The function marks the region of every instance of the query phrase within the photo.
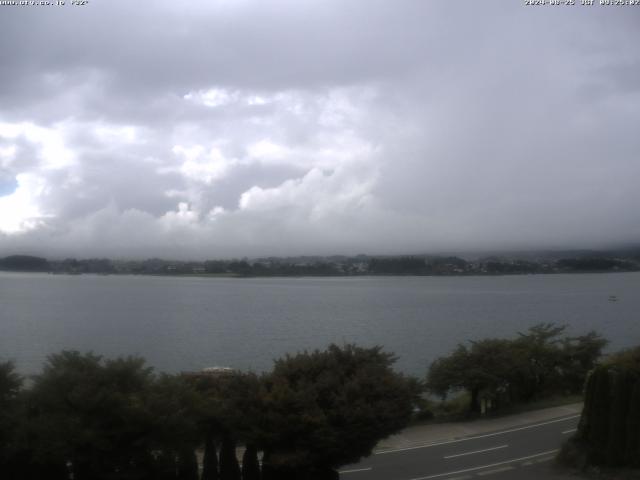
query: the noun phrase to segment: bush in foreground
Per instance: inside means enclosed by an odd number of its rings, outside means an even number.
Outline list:
[[[234,372],[222,375],[157,375],[138,357],[108,359],[92,354],[64,351],[49,358],[29,389],[23,389],[21,380],[10,363],[0,364],[0,478],[11,480],[69,480],[197,480],[199,476],[195,451],[204,448],[202,480],[251,480],[272,478],[304,480],[337,478],[336,468],[369,454],[379,440],[403,428],[411,419],[417,384],[390,369],[395,357],[379,349],[331,345],[327,350],[302,353],[277,360],[272,372],[263,376]],[[238,443],[246,447],[243,469],[239,468],[235,448]],[[258,451],[263,451],[263,471],[259,472]]]
[[[342,347],[331,345],[326,351],[307,352],[277,360],[272,373],[264,380],[264,435],[265,462],[277,478],[333,478],[332,470],[346,464],[355,462],[370,453],[379,440],[400,430],[408,424],[419,392],[416,383],[393,371],[391,367],[395,358],[377,347],[367,349],[349,345]]]
[[[585,392],[585,404],[576,434],[563,447],[559,456],[560,463],[581,469],[592,466],[640,468],[640,346],[619,353],[610,357],[608,361],[594,369],[588,377]]]

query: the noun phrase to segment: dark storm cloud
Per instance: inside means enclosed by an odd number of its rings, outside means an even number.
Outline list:
[[[638,125],[640,56],[634,47],[639,41],[640,10],[629,7],[529,7],[501,2],[274,1],[156,2],[152,4],[101,0],[84,7],[3,7],[0,23],[1,52],[0,63],[6,83],[0,91],[0,184],[0,216],[2,250],[40,249],[55,253],[197,256],[489,248],[594,246],[639,240],[640,218],[631,206],[640,200],[636,184],[640,174]]]

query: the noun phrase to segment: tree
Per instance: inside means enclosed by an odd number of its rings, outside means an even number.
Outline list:
[[[0,364],[0,477],[13,479],[18,478],[19,466],[16,464],[19,450],[18,441],[18,436],[20,428],[20,413],[19,396],[23,380],[15,371],[15,367],[13,362],[4,362]]]
[[[566,389],[572,393],[578,393],[583,390],[586,377],[591,370],[597,366],[597,362],[601,358],[603,349],[609,342],[593,330],[584,335],[563,339],[562,344],[562,351],[564,356],[562,370],[562,380]]]
[[[13,255],[0,259],[0,270],[23,271],[37,272],[50,271],[50,266],[48,262],[45,258],[24,255]]]
[[[372,258],[369,262],[368,268],[371,273],[378,274],[409,275],[418,275],[427,273],[426,264],[424,258],[414,257],[395,257],[391,258]]]
[[[91,354],[66,351],[50,356],[41,375],[36,376],[31,394],[32,410],[31,423],[38,442],[38,453],[58,463],[72,462],[74,477],[81,480],[85,478],[102,478],[114,472],[138,471],[146,462],[148,436],[153,420],[146,408],[146,398],[153,379],[150,368],[146,367],[143,359],[132,357],[103,361],[101,357]]]
[[[518,334],[519,338],[514,341],[515,347],[525,361],[520,367],[517,384],[520,396],[525,400],[530,400],[554,390],[561,389],[562,383],[560,379],[564,362],[566,358],[560,347],[562,340],[559,336],[566,331],[566,325],[558,326],[552,323],[541,323],[529,328],[527,332]]]
[[[470,396],[469,412],[476,414],[481,412],[480,398],[482,393],[494,401],[498,401],[499,394],[507,392],[514,374],[513,351],[511,344],[508,340],[496,339],[487,339],[471,343],[470,348],[460,344],[451,355],[437,359],[430,367],[427,377],[427,387],[434,393],[445,396],[452,390],[463,389],[469,392]]]
[[[327,350],[301,353],[276,360],[273,371],[264,380],[264,408],[261,444],[266,452],[262,462],[267,472],[278,472],[277,478],[311,478],[315,475],[334,476],[333,469],[345,464],[352,463],[369,454],[380,439],[392,434],[406,426],[412,414],[412,408],[417,395],[414,383],[391,369],[396,358],[379,347],[362,348],[351,345],[340,346],[330,345]]]
[[[260,393],[260,380],[254,373],[230,372],[217,372],[190,377],[190,382],[198,393],[201,403],[198,409],[200,428],[205,440],[204,479],[232,479],[239,478],[240,470],[235,453],[236,442],[240,441],[248,446],[254,446],[260,434],[260,421],[263,411]],[[216,440],[221,443],[219,463],[216,457]]]
[[[215,442],[213,436],[213,432],[207,431],[205,434],[205,446],[203,460],[203,468],[201,480],[219,480],[218,461]]]
[[[250,444],[246,446],[245,451],[243,455],[242,466],[242,480],[260,480],[260,468],[258,459],[257,454],[257,450],[256,445]]]
[[[239,261],[233,261],[229,263],[227,267],[229,271],[238,275],[248,275],[252,273],[252,268],[250,264],[244,260]]]
[[[607,341],[593,331],[579,337],[561,337],[567,327],[550,323],[541,323],[534,326],[514,339],[486,339],[470,342],[470,346],[460,344],[450,355],[438,358],[431,364],[427,376],[427,388],[433,393],[444,396],[457,389],[466,390],[470,396],[469,412],[480,413],[480,400],[482,396],[491,400],[495,408],[501,403],[512,403],[531,400],[544,395],[580,392],[588,371],[594,367]]]
[[[426,384],[429,391],[434,394],[445,398],[451,391],[457,388],[467,389],[466,374],[466,368],[471,362],[469,349],[464,345],[460,343],[450,355],[437,358],[431,364],[427,375]]]
[[[615,466],[640,467],[640,346],[611,356],[607,361],[597,367],[590,373],[586,386],[584,406],[576,435],[562,448],[562,458],[572,459],[579,467],[589,464]]]
[[[194,452],[197,446],[202,443],[202,436],[200,427],[202,402],[200,396],[187,379],[181,376],[163,374],[158,377],[150,387],[146,401],[146,409],[152,419],[147,439],[147,449],[151,452],[163,452],[162,464],[164,470],[178,471],[178,477],[186,479],[197,478],[197,463]]]
[[[178,456],[178,480],[198,480],[198,465],[195,451],[187,443]]]
[[[9,361],[0,363],[0,405],[5,406],[16,398],[20,390],[23,381],[22,377],[15,372],[15,366],[13,362]]]
[[[29,397],[30,408],[29,425],[34,441],[31,455],[35,463],[60,466],[69,463],[75,479],[88,479],[145,478],[154,475],[160,478],[176,478],[176,472],[183,478],[194,479],[194,449],[198,440],[195,414],[196,394],[184,380],[179,377],[166,375],[156,378],[142,358],[132,357],[103,360],[100,356],[64,350],[59,354],[50,356],[41,374],[36,376]]]
[[[241,472],[236,455],[236,442],[230,434],[225,434],[223,437],[220,454],[220,480],[241,480]]]

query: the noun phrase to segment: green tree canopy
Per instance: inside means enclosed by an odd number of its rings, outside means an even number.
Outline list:
[[[391,369],[396,358],[379,347],[362,348],[351,345],[340,346],[330,345],[327,350],[300,353],[277,360],[272,373],[264,379],[264,414],[262,443],[268,464],[275,467],[282,466],[306,470],[333,468],[356,461],[369,454],[379,440],[398,431],[408,424],[417,392],[414,383]]]
[[[46,465],[70,465],[75,479],[128,478],[143,478],[147,475],[171,478],[176,467],[182,476],[193,471],[193,451],[198,441],[197,418],[198,397],[195,391],[180,377],[165,375],[156,377],[142,358],[132,357],[103,360],[100,356],[72,351],[64,351],[49,357],[41,374],[35,377],[33,387],[29,393],[30,413],[27,425],[34,439],[31,446],[32,463]]]
[[[632,348],[621,350],[609,356],[604,363],[607,366],[611,366],[629,369],[631,371],[640,374],[640,345]]]
[[[199,375],[189,378],[200,397],[200,427],[205,439],[205,469],[204,477],[215,478],[215,470],[218,466],[216,459],[216,442],[221,443],[219,467],[220,478],[224,480],[233,480],[240,476],[240,468],[235,454],[236,444],[238,440],[250,447],[247,451],[256,452],[256,441],[261,436],[260,421],[263,411],[260,388],[260,379],[256,374],[233,371]]]
[[[30,397],[33,408],[30,423],[39,442],[36,454],[42,457],[42,461],[62,463],[72,462],[75,479],[102,478],[112,472],[140,469],[147,458],[148,433],[152,430],[153,418],[147,408],[147,398],[153,379],[151,369],[145,366],[143,359],[134,357],[103,361],[100,356],[72,351],[65,351],[49,357],[42,373],[35,378]]]
[[[19,392],[23,381],[22,377],[15,372],[15,366],[13,362],[8,361],[0,363],[0,405],[6,405],[6,403],[15,399]]]
[[[432,392],[445,397],[451,390],[463,389],[469,392],[471,396],[470,405],[470,412],[480,412],[480,396],[483,392],[495,397],[498,391],[506,391],[515,374],[513,361],[517,356],[511,342],[501,339],[486,339],[484,340],[471,342],[471,346],[459,345],[450,356],[440,358],[433,362],[429,370],[427,378],[427,386]]]
[[[470,413],[480,412],[480,398],[483,394],[496,404],[530,400],[542,396],[552,394],[577,393],[581,391],[587,374],[596,364],[607,341],[594,331],[578,337],[563,336],[566,327],[548,323],[540,323],[513,339],[486,339],[470,342],[469,346],[461,344],[449,355],[436,359],[430,366],[427,376],[427,387],[431,392],[442,396],[459,389],[466,390],[470,395]]]
[[[4,475],[11,476],[10,472],[14,467],[13,463],[18,447],[16,443],[19,426],[19,418],[20,410],[19,395],[23,380],[15,371],[14,363],[10,362],[4,362],[0,364],[0,476]]]

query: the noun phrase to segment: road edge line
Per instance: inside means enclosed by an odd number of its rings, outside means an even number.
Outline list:
[[[374,452],[373,455],[387,454],[392,453],[418,449],[467,441],[481,438],[485,438],[499,435],[528,429],[574,419],[579,418],[582,414],[577,414],[569,417],[558,418],[553,420],[532,425],[529,425],[496,432],[468,437],[433,443],[419,445],[410,447]]]
[[[532,455],[524,457],[517,458],[495,463],[482,466],[474,467],[456,471],[443,473],[420,477],[416,477],[409,480],[426,480],[440,477],[450,475],[454,475],[493,467],[530,459],[549,454],[558,452],[560,449],[555,449],[553,450],[547,451]]]

